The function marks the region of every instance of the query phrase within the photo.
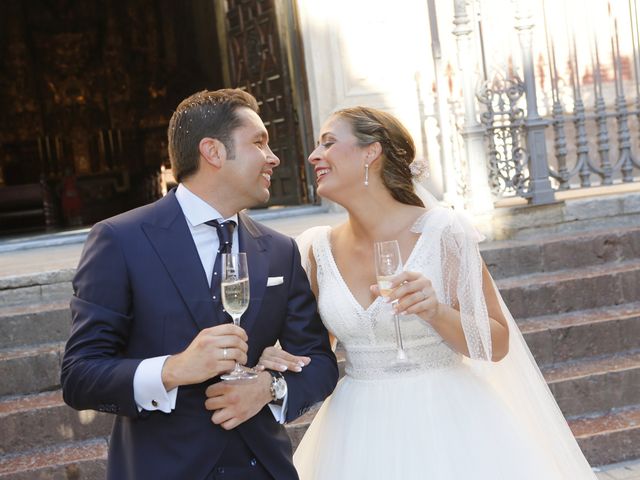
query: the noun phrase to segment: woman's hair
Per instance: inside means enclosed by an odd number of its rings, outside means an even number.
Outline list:
[[[373,108],[359,106],[339,110],[333,115],[348,121],[351,125],[353,132],[361,146],[369,145],[375,142],[379,142],[382,148],[382,159],[381,178],[395,200],[405,204],[424,207],[422,200],[415,194],[410,166],[415,157],[415,147],[412,137],[404,126],[391,114]]]

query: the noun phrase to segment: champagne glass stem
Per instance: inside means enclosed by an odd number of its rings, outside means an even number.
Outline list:
[[[241,325],[240,324],[241,315],[232,315],[233,324],[237,326]],[[243,370],[240,364],[236,361],[235,365],[234,370],[233,372],[239,374],[243,373]]]
[[[396,339],[397,346],[397,350],[396,359],[399,361],[405,361],[407,358],[403,345],[402,332],[401,332],[399,316],[398,314],[394,312],[394,320]],[[393,304],[397,305],[397,299]]]

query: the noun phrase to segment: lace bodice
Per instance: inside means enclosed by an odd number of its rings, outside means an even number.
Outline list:
[[[396,339],[391,306],[378,297],[366,310],[359,304],[347,286],[334,260],[330,242],[330,227],[315,227],[312,243],[313,253],[317,267],[316,271],[319,290],[318,306],[322,319],[326,326],[338,339],[344,347],[346,354],[346,374],[354,378],[365,379],[377,379],[387,376],[396,376],[400,373],[409,374],[452,365],[462,361],[462,357],[446,345],[434,329],[416,315],[401,315],[401,324],[405,350],[410,361],[404,365],[396,365]],[[428,212],[416,222],[412,230],[421,233],[410,256],[405,263],[405,270],[419,271],[431,280],[438,299],[445,304],[451,302],[443,281],[440,237],[446,224],[442,217],[444,209],[440,208]]]

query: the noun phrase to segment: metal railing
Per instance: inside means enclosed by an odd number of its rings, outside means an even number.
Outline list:
[[[544,30],[547,50],[545,58],[549,73],[552,105],[544,119],[538,112],[538,94],[540,87],[536,81],[532,46],[533,24],[526,0],[516,0],[514,17],[522,54],[522,79],[516,74],[498,76],[484,83],[476,93],[481,112],[479,117],[484,132],[489,184],[494,196],[499,197],[516,195],[527,198],[531,204],[543,204],[555,201],[554,191],[634,181],[640,167],[638,156],[634,154],[632,134],[640,140],[640,134],[631,128],[640,124],[640,32],[637,0],[627,0],[633,53],[633,79],[635,86],[635,106],[630,102],[625,91],[625,71],[622,64],[630,64],[629,57],[621,55],[619,24],[626,16],[613,14],[609,4],[610,38],[611,75],[603,75],[602,54],[595,31],[590,45],[591,57],[590,65],[580,65],[575,31],[569,33],[568,62],[570,91],[569,96],[561,84],[566,81],[557,67],[555,36],[551,33],[544,14]],[[585,88],[593,88],[591,112],[585,104]],[[542,8],[546,13],[547,4],[542,0]],[[631,80],[627,69],[626,77],[627,83]],[[566,107],[572,103],[571,111]]]

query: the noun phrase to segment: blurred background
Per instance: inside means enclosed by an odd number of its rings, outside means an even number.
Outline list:
[[[156,199],[174,185],[166,150],[166,128],[172,112],[181,99],[198,90],[226,87],[244,87],[258,98],[274,149],[283,162],[275,175],[270,206],[319,205],[306,159],[323,120],[334,110],[359,103],[384,109],[400,117],[415,137],[419,158],[429,161],[430,176],[425,185],[438,197],[453,205],[487,212],[511,197],[537,204],[553,202],[555,191],[633,182],[638,174],[639,63],[638,8],[636,0],[562,0],[558,1],[460,0],[345,1],[275,0],[192,0],[176,2],[168,0],[5,0],[0,21],[0,219],[0,236],[29,231],[52,231],[89,224]]]

